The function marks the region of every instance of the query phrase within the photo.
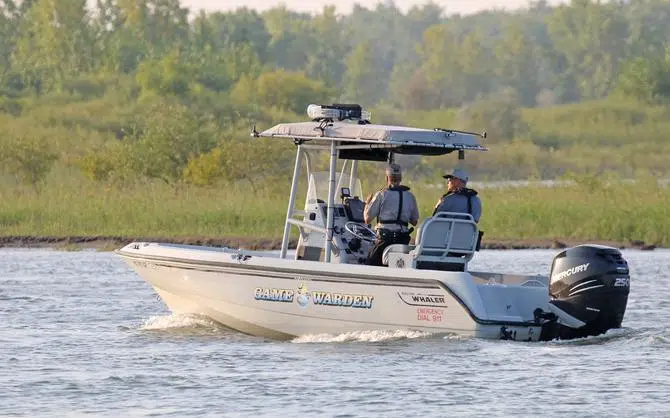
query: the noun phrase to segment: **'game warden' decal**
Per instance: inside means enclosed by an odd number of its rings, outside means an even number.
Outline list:
[[[287,289],[265,288],[259,288],[261,287],[255,289],[254,294],[254,298],[257,300],[277,302],[293,302],[294,298],[295,292],[294,290]]]
[[[366,295],[355,295],[347,294],[316,291],[312,291],[311,294],[313,303],[316,305],[325,305],[336,306],[371,309],[374,297]]]
[[[317,291],[308,291],[307,285],[301,284],[296,291],[289,289],[263,288],[256,288],[254,292],[254,297],[256,300],[273,302],[293,302],[295,299],[301,307],[306,307],[311,303],[315,305],[320,305],[346,307],[357,308],[372,309],[374,296]]]

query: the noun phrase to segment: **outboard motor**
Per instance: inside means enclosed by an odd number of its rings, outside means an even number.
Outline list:
[[[549,310],[555,315],[557,320],[547,322],[543,328],[541,339],[548,340],[556,338],[569,339],[601,334],[612,328],[620,328],[626,308],[630,285],[629,267],[620,251],[611,247],[596,245],[580,245],[561,252],[553,259],[549,289]]]

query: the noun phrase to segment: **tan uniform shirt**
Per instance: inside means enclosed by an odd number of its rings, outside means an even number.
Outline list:
[[[386,188],[381,190],[376,193],[371,201],[365,206],[365,214],[366,218],[377,218],[377,222],[376,229],[384,228],[394,231],[400,230],[407,231],[409,227],[395,223],[384,223],[384,221],[389,221],[394,222],[398,217],[398,213],[400,201],[400,192],[403,196],[402,206],[400,209],[400,222],[414,224],[418,222],[419,214],[417,203],[415,197],[407,187],[402,186],[392,189]]]

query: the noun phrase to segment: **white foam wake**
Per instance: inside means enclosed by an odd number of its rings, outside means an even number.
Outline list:
[[[145,320],[140,329],[145,330],[159,330],[185,328],[208,328],[217,327],[216,323],[206,317],[192,314],[172,314],[168,315],[164,315],[152,316],[146,320]]]
[[[427,332],[399,329],[397,330],[359,331],[350,332],[339,334],[310,334],[298,337],[292,340],[293,343],[311,343],[356,342],[375,342],[390,341],[408,339],[424,338],[433,335]]]
[[[569,345],[594,345],[606,343],[613,340],[619,340],[631,336],[632,334],[631,330],[624,328],[620,328],[618,329],[608,329],[605,333],[594,336],[589,336],[566,340],[553,340],[548,343],[562,345],[562,344]]]

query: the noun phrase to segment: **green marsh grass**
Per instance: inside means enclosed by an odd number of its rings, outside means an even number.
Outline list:
[[[202,188],[187,186],[178,189],[159,183],[139,184],[122,189],[100,185],[76,177],[62,178],[60,182],[45,185],[40,193],[27,189],[3,187],[0,191],[0,230],[2,236],[107,236],[131,238],[180,238],[187,237],[210,238],[241,237],[276,239],[281,237],[289,190],[289,184],[272,184],[255,191],[243,185]],[[574,184],[551,187],[533,186],[479,189],[485,210],[479,227],[486,232],[485,239],[556,239],[626,241],[638,240],[670,248],[670,189],[658,185],[654,177],[639,178],[636,182],[586,177]],[[440,186],[409,182],[420,204],[422,219],[430,215],[435,203],[444,191]],[[304,195],[298,198],[299,207],[304,200]]]
[[[670,131],[670,107],[603,100],[544,108],[522,109],[520,116],[528,131],[512,141],[497,137],[493,131],[484,144],[490,147],[488,152],[469,154],[465,163],[475,180],[524,179],[556,179],[569,172],[582,174],[575,186],[486,188],[479,191],[485,205],[481,228],[486,232],[485,239],[513,239],[638,240],[670,247],[670,189],[657,186],[654,177],[637,177],[637,183],[592,176],[613,173],[623,178],[634,178],[645,172],[667,177],[670,172],[667,162],[670,149],[666,133]],[[0,165],[0,236],[84,236],[201,238],[250,237],[275,239],[281,237],[289,189],[287,178],[293,166],[278,167],[281,175],[267,167],[258,167],[269,172],[267,179],[259,179],[252,187],[247,183],[206,188],[169,186],[163,183],[138,180],[121,188],[87,180],[75,166],[79,157],[116,138],[115,132],[132,127],[142,104],[126,105],[126,97],[133,93],[125,90],[86,101],[74,94],[54,95],[37,100],[23,99],[21,118],[0,114],[0,125],[48,139],[59,159],[38,191],[18,184]],[[453,168],[456,159],[446,156],[425,158],[413,157],[402,163],[409,175],[405,178],[420,202],[422,218],[429,216],[435,203],[444,191],[443,184],[431,187],[427,180],[413,181],[411,175],[439,178],[438,174]],[[458,125],[458,110],[448,109],[420,112],[400,112],[381,108],[373,112],[373,121],[421,126],[467,128]],[[258,128],[266,128],[279,121],[304,120],[303,116],[273,109],[264,111]],[[369,185],[365,190],[372,191],[382,186],[379,167],[360,164]],[[225,128],[230,138],[247,137],[252,122],[244,118]],[[314,164],[326,167],[325,160],[316,158]],[[0,148],[0,154],[11,146],[6,144]]]

